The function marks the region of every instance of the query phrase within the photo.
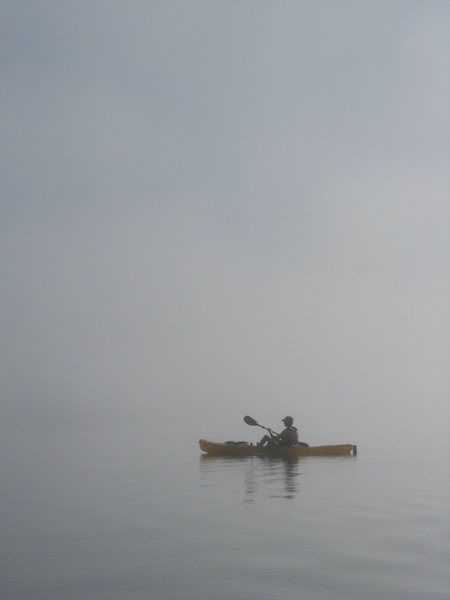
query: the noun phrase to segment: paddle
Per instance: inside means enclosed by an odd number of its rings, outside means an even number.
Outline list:
[[[269,428],[266,427],[259,424],[256,420],[251,417],[247,415],[243,419],[245,423],[251,426],[257,426],[262,428],[276,435],[278,435]]]

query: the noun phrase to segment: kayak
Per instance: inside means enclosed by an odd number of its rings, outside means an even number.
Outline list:
[[[233,457],[258,456],[281,457],[320,456],[356,456],[357,452],[357,446],[352,444],[313,446],[294,445],[289,447],[284,446],[259,446],[252,443],[242,441],[238,442],[225,442],[221,443],[200,439],[199,444],[202,451],[212,456],[228,456]]]

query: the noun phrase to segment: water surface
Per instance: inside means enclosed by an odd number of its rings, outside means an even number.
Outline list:
[[[148,598],[161,600],[324,599],[447,600],[450,594],[449,568],[450,550],[448,456],[366,451],[360,443],[358,457],[272,459],[261,457],[235,458],[202,458],[195,439],[183,452],[152,446],[144,432],[77,431],[73,432],[15,432],[2,436],[2,456],[0,596],[1,600],[106,599]]]

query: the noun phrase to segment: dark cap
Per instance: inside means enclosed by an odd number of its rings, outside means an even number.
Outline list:
[[[293,418],[291,416],[287,416],[283,418],[282,421],[283,422],[285,423],[288,422],[291,424],[293,423]]]

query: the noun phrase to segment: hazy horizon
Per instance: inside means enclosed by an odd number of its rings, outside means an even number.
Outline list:
[[[1,3],[2,60],[0,97],[2,184],[1,215],[1,367],[2,427],[143,426],[160,438],[172,418],[180,440],[254,438],[258,435],[241,421],[245,413],[276,429],[282,416],[292,413],[306,441],[372,443],[377,439],[422,440],[448,445],[450,337],[449,138],[450,4],[442,2],[245,2],[134,2]]]

